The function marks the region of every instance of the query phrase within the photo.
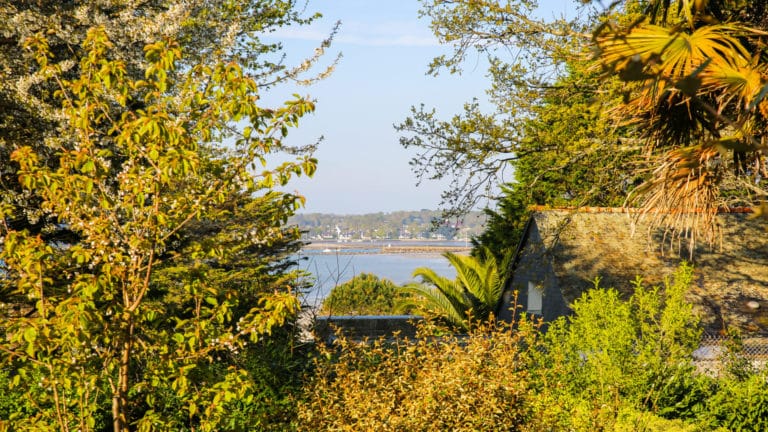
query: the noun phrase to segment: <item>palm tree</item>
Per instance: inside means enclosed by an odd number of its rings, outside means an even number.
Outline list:
[[[482,249],[478,257],[459,255],[448,252],[442,255],[447,258],[456,271],[456,278],[452,280],[437,274],[434,270],[425,267],[417,268],[412,275],[420,279],[422,283],[411,283],[400,289],[409,295],[406,300],[401,301],[402,306],[411,306],[427,314],[440,317],[459,329],[468,330],[472,321],[481,321],[489,319],[500,301],[509,273],[511,254],[507,254],[500,265],[490,250]]]
[[[598,63],[607,71],[614,72],[627,84],[624,104],[612,113],[621,124],[633,124],[647,139],[647,152],[656,162],[646,183],[636,191],[635,199],[661,224],[695,236],[700,227],[714,227],[714,216],[718,208],[732,204],[724,200],[720,189],[727,181],[763,200],[768,196],[765,187],[754,186],[767,176],[762,161],[766,152],[765,142],[768,137],[768,52],[765,47],[768,37],[765,14],[768,9],[768,2],[761,0],[734,2],[719,0],[648,0],[644,16],[623,27],[607,21],[595,31]],[[741,198],[740,206],[752,204]],[[688,215],[681,215],[679,210],[688,210]]]
[[[684,145],[701,138],[721,137],[723,131],[732,128],[755,128],[743,116],[768,113],[768,101],[765,97],[764,90],[766,66],[764,45],[768,24],[764,15],[768,10],[768,2],[761,0],[746,2],[740,7],[731,2],[720,0],[679,0],[670,4],[670,0],[649,0],[645,16],[624,27],[609,25],[600,26],[595,35],[599,63],[608,70],[616,72],[622,80],[635,85],[627,87],[635,92],[629,96],[629,108],[624,114],[636,116],[635,120],[655,121],[656,128],[652,131],[657,142]],[[673,124],[661,123],[684,111],[687,118],[676,117]],[[742,18],[752,18],[747,22],[733,21]]]

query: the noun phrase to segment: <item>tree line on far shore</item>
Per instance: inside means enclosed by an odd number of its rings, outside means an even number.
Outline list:
[[[410,238],[439,239],[448,240],[470,238],[480,235],[484,229],[486,218],[485,213],[478,211],[472,211],[459,218],[444,219],[442,211],[422,209],[418,211],[405,211],[383,212],[355,215],[346,215],[315,213],[303,213],[292,216],[289,220],[289,225],[294,224],[306,232],[305,236],[310,239],[317,239],[321,238],[336,239],[340,236],[349,239],[387,239]]]

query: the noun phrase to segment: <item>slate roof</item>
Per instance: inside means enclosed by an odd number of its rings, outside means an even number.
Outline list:
[[[649,284],[660,285],[665,277],[673,273],[682,260],[693,261],[695,278],[688,297],[701,317],[706,329],[711,332],[721,331],[726,326],[735,326],[749,333],[768,334],[768,221],[750,217],[748,209],[718,214],[716,232],[712,242],[698,241],[691,256],[684,240],[678,242],[658,228],[652,229],[647,217],[640,217],[630,209],[590,208],[564,210],[539,208],[534,211],[527,230],[537,230],[544,245],[527,244],[525,238],[517,254],[529,253],[536,247],[543,248],[543,255],[551,264],[566,304],[570,304],[586,290],[592,287],[596,276],[601,278],[600,286],[614,288],[628,296],[632,288],[631,282],[639,274]],[[754,310],[748,306],[749,301],[756,301],[760,307]]]

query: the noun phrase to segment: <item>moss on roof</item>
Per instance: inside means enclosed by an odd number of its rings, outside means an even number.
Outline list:
[[[688,296],[708,331],[721,331],[725,325],[738,327],[748,332],[768,333],[768,221],[749,218],[744,212],[718,214],[717,235],[714,242],[698,242],[692,254],[688,251],[686,243],[659,229],[650,228],[648,221],[634,214],[607,209],[607,211],[542,210],[533,213],[533,222],[541,234],[546,257],[551,261],[566,302],[571,303],[585,290],[591,288],[596,277],[601,279],[600,286],[614,288],[625,294],[632,290],[631,281],[640,275],[648,284],[661,285],[664,278],[671,274],[682,260],[692,261],[695,269],[695,281]],[[756,301],[760,308],[753,309],[748,306],[749,301]]]

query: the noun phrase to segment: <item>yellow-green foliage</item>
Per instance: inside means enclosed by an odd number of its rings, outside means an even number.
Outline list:
[[[422,336],[413,341],[400,341],[388,344],[380,340],[367,344],[357,344],[344,340],[340,341],[338,357],[330,350],[316,363],[318,373],[307,388],[306,399],[299,408],[299,424],[302,431],[334,430],[387,431],[515,431],[527,414],[525,400],[530,382],[527,369],[531,345],[520,342],[537,340],[535,325],[523,321],[516,330],[503,325],[478,328],[465,337],[452,336],[438,337]]]
[[[702,431],[701,427],[678,420],[671,420],[659,417],[658,415],[645,411],[640,411],[632,409],[622,409],[619,413],[616,423],[613,429],[614,432],[695,432]]]
[[[398,292],[397,287],[391,280],[368,273],[362,273],[346,283],[335,286],[323,302],[321,313],[336,315],[394,315],[407,308],[396,308],[396,298],[403,297],[402,293]]]
[[[539,414],[531,419],[535,429],[575,430],[610,429],[619,427],[619,413],[629,408],[674,417],[690,417],[703,405],[703,399],[688,398],[688,394],[699,394],[699,382],[693,379],[692,353],[699,341],[698,321],[683,298],[692,277],[692,267],[683,264],[665,288],[645,288],[639,278],[635,283],[635,294],[627,301],[621,300],[616,291],[597,288],[589,291],[573,304],[574,315],[551,324],[544,341],[545,349],[541,350],[532,369],[537,393],[534,410]]]
[[[712,430],[724,423],[721,416],[705,423],[712,380],[696,375],[690,357],[699,340],[698,322],[683,297],[692,277],[692,268],[684,264],[666,286],[648,290],[638,279],[635,293],[629,300],[621,300],[616,291],[597,288],[586,293],[573,305],[574,315],[551,324],[545,334],[525,317],[513,326],[489,325],[473,329],[465,336],[434,336],[434,328],[424,329],[416,340],[357,344],[344,340],[317,361],[315,378],[308,384],[298,410],[301,430],[449,431],[683,431]]]
[[[707,403],[707,408],[703,415],[705,423],[712,428],[716,426],[736,431],[768,431],[768,369],[763,370],[747,372],[746,377],[730,376],[719,380],[717,392],[711,395]]]
[[[27,43],[37,59],[40,75],[55,84],[67,120],[58,141],[46,140],[47,151],[57,154],[57,164],[46,163],[39,147],[21,146],[12,153],[20,184],[79,238],[73,245],[49,241],[26,230],[0,228],[2,279],[31,311],[1,317],[0,364],[12,370],[11,391],[23,392],[30,405],[22,404],[9,415],[13,430],[91,431],[104,429],[95,420],[106,416],[115,432],[134,430],[241,430],[232,420],[232,409],[239,404],[252,405],[262,386],[234,357],[270,335],[295,316],[300,306],[288,276],[267,267],[273,260],[266,254],[258,261],[253,253],[234,256],[237,250],[260,251],[291,238],[289,232],[279,228],[304,199],[274,190],[295,175],[314,173],[315,160],[306,155],[255,176],[248,167],[283,149],[280,140],[314,104],[297,98],[274,110],[257,107],[260,86],[241,65],[213,55],[195,66],[181,67],[181,45],[170,39],[147,45],[144,79],[131,79],[103,27],[89,29],[83,47],[79,74],[70,74],[48,61],[52,54],[43,35]],[[237,239],[210,241],[212,228],[201,238],[191,234],[197,226],[231,223],[234,211],[249,204],[260,211],[253,217],[260,222]],[[239,263],[245,256],[267,284],[243,283],[237,267],[217,268],[214,263]],[[243,126],[231,147],[220,143],[235,123]],[[0,221],[12,214],[8,208],[0,207]],[[176,259],[182,242],[188,255]],[[123,114],[109,115],[117,105]]]
[[[491,319],[496,308],[499,303],[508,277],[511,259],[511,254],[507,254],[500,263],[486,247],[478,250],[478,256],[466,256],[447,252],[443,254],[456,271],[456,278],[452,280],[439,275],[432,269],[423,267],[415,269],[413,277],[421,279],[421,283],[411,283],[399,289],[406,297],[399,299],[400,307],[413,307],[419,314],[438,317],[458,329],[469,330],[474,321],[481,322]]]

